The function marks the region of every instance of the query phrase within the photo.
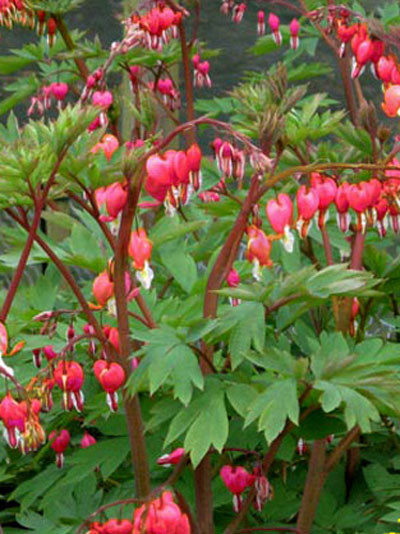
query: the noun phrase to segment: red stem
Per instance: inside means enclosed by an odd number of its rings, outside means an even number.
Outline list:
[[[258,175],[254,175],[246,198],[239,213],[235,223],[213,267],[207,282],[206,293],[204,302],[203,313],[203,317],[215,317],[218,303],[218,294],[214,291],[220,289],[230,270],[235,259],[244,233],[248,222],[248,218],[254,205],[257,201],[259,197],[259,190],[260,178]]]
[[[216,316],[218,301],[218,296],[214,291],[220,288],[228,273],[235,259],[244,233],[246,228],[248,218],[255,202],[259,187],[259,176],[255,175],[252,179],[251,186],[235,223],[215,263],[208,279],[203,309],[203,316],[206,318]],[[201,532],[205,534],[211,534],[214,532],[213,521],[213,513],[212,490],[211,486],[212,478],[212,472],[209,454],[203,460],[195,470],[195,485],[197,517]],[[207,357],[201,360],[200,364],[204,375],[213,371],[213,348],[203,345],[203,351]]]
[[[365,232],[358,231],[355,236],[352,253],[350,268],[356,270],[362,270],[362,262],[364,246],[366,234]]]
[[[301,534],[310,534],[312,525],[314,521],[315,516],[322,488],[325,481],[325,466],[326,444],[325,440],[314,440],[310,459],[306,482],[299,514],[297,522],[297,528]]]
[[[195,117],[194,106],[193,83],[192,75],[190,67],[189,48],[186,39],[186,34],[183,22],[178,25],[179,31],[181,45],[182,61],[184,76],[186,95],[186,112],[188,121],[193,121]],[[195,131],[192,127],[187,133],[187,141],[189,145],[193,144],[195,141]]]
[[[58,29],[68,49],[72,51],[76,49],[76,46],[72,39],[70,35],[63,19],[60,15],[53,14],[52,16],[56,21]],[[83,80],[87,79],[89,75],[89,71],[83,59],[79,57],[74,57],[73,60],[75,63]]]
[[[129,360],[132,350],[127,302],[125,291],[125,275],[127,268],[128,248],[133,221],[144,178],[144,172],[135,175],[132,184],[128,178],[129,189],[127,202],[122,214],[115,255],[114,272],[114,287],[116,303],[118,327],[120,343],[119,363],[123,366],[128,377],[131,372],[131,365]],[[131,397],[124,391],[124,398],[125,410],[131,449],[133,467],[134,467],[137,496],[141,498],[149,496],[150,490],[150,473],[140,404],[138,395]]]
[[[27,240],[21,255],[17,266],[0,313],[0,321],[4,323],[5,322],[20,283],[33,245],[35,233],[39,226],[43,207],[43,203],[36,205],[34,216]]]
[[[96,205],[92,192],[85,188],[81,183],[77,181],[84,190],[91,204],[92,209],[77,195],[72,192],[68,192],[69,196],[76,202],[95,219],[105,236],[114,253],[117,245],[114,237],[111,233],[106,223],[100,220],[99,219],[100,214]],[[143,297],[139,294],[136,298],[137,303],[144,316],[146,323],[149,328],[156,328],[157,326],[147,305]]]
[[[348,432],[331,453],[327,459],[325,467],[325,470],[327,474],[334,468],[339,461],[341,457],[349,448],[352,443],[357,440],[360,434],[360,427],[356,426]]]
[[[28,237],[21,255],[15,272],[13,277],[0,313],[0,322],[5,322],[16,294],[18,288],[24,273],[27,262],[33,245],[36,232],[39,227],[41,216],[49,191],[55,180],[56,175],[64,157],[66,155],[67,149],[63,149],[59,155],[49,178],[40,195],[40,189],[37,194],[37,198],[34,198],[35,208],[34,215],[31,227],[29,231]]]
[[[69,270],[53,251],[53,250],[38,234],[33,234],[33,238],[49,257],[60,272],[68,284],[75,295],[84,312],[89,323],[94,327],[97,336],[100,341],[106,345],[108,344],[101,327],[95,317],[92,310],[89,307],[86,299],[80,289],[73,276]],[[6,209],[6,212],[18,223],[27,231],[31,230],[28,225],[24,222],[10,209]]]
[[[328,232],[325,225],[322,226],[321,232],[323,241],[323,245],[326,258],[327,262],[327,265],[333,265],[334,262],[333,259],[332,249]]]
[[[351,71],[349,45],[346,46],[347,49],[346,52],[345,57],[339,59],[339,66],[341,74],[347,105],[349,112],[351,121],[356,127],[359,123],[358,112],[354,96],[351,77],[350,71]]]

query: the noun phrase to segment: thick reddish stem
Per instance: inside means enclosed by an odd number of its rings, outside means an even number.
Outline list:
[[[144,177],[143,171],[134,177],[134,182],[129,189],[127,202],[122,214],[120,228],[117,242],[114,267],[114,286],[120,344],[119,361],[128,376],[131,372],[131,364],[129,360],[132,350],[127,302],[125,291],[125,275],[127,267],[128,253],[128,246],[130,238],[132,225]],[[150,492],[150,473],[140,403],[137,394],[133,398],[124,391],[124,402],[131,449],[133,468],[134,466],[137,497],[142,498],[148,496]]]
[[[362,270],[362,262],[364,246],[366,234],[360,231],[356,233],[354,242],[353,247],[350,268],[356,270]]]
[[[300,510],[297,522],[297,528],[301,534],[310,534],[312,525],[314,521],[315,516],[322,488],[325,481],[325,467],[326,443],[324,439],[314,441],[310,459],[306,482],[305,486]]]
[[[256,196],[259,188],[259,177],[256,175],[252,177],[252,182],[248,194],[235,223],[215,263],[208,279],[203,310],[204,318],[216,316],[218,301],[218,296],[214,291],[220,288],[230,270],[235,259],[246,227],[249,215],[256,200]],[[208,455],[195,470],[195,484],[197,517],[201,532],[205,534],[211,534],[214,532],[213,521],[213,514],[212,491],[211,486],[212,476],[211,463]],[[203,345],[203,352],[208,356],[200,361],[202,371],[206,374],[212,372],[213,348]]]
[[[351,121],[356,127],[359,123],[359,118],[352,85],[351,74],[350,76],[351,69],[350,58],[349,49],[343,58],[339,59],[339,66],[341,74],[347,105],[349,112]]]
[[[321,230],[325,255],[327,261],[327,265],[333,265],[334,262],[333,259],[332,249],[328,232],[327,231],[326,226],[324,225]]]

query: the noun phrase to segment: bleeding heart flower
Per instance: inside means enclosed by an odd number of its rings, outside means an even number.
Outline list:
[[[0,405],[0,416],[6,429],[7,442],[11,448],[17,448],[20,435],[25,429],[26,415],[20,405],[12,396],[10,392],[8,392],[1,402]]]
[[[147,504],[145,504],[135,510],[133,520],[133,529],[132,534],[141,534],[145,532],[149,534],[190,534],[191,530],[189,521],[187,515],[182,513],[178,505],[174,503],[172,493],[168,491],[164,491],[160,497]]]
[[[116,391],[124,384],[126,376],[123,368],[117,362],[109,362],[105,360],[97,360],[94,365],[94,374],[107,394],[107,401],[112,411],[118,411],[118,398]]]
[[[271,12],[268,19],[268,23],[273,35],[273,38],[276,44],[279,46],[282,44],[282,36],[280,30],[280,20],[278,16]]]
[[[151,287],[151,283],[154,276],[153,272],[149,265],[153,246],[153,243],[148,239],[146,231],[142,228],[140,228],[136,231],[132,232],[128,248],[128,253],[133,261],[133,266],[137,271],[136,276],[146,290]]]
[[[265,15],[264,11],[260,10],[257,14],[257,33],[259,36],[263,36],[265,33]]]
[[[246,254],[246,258],[253,263],[253,275],[256,279],[260,279],[260,267],[267,266],[272,266],[272,262],[270,259],[270,254],[272,245],[269,239],[261,229],[253,225],[247,228],[248,242]]]
[[[311,220],[315,214],[318,210],[319,206],[319,199],[318,192],[314,188],[307,190],[306,185],[301,185],[297,192],[297,200],[298,216],[299,218],[297,223],[301,238],[305,238],[307,235],[307,233],[310,226]]]
[[[93,93],[92,98],[92,102],[94,106],[100,107],[104,109],[108,109],[111,105],[113,101],[113,96],[111,92],[107,91],[97,91]]]
[[[341,231],[344,232],[348,231],[351,220],[351,218],[348,212],[350,206],[348,198],[348,191],[349,185],[346,181],[338,187],[335,199],[335,203],[338,213],[338,225]]]
[[[290,44],[292,49],[297,50],[297,49],[299,45],[299,37],[298,37],[300,29],[300,24],[299,22],[295,17],[291,22],[289,26],[290,34]]]
[[[84,381],[84,373],[80,364],[74,361],[60,360],[54,370],[53,376],[55,381],[62,391],[63,393],[63,400],[62,405],[65,410],[71,410],[74,406],[78,412],[82,411],[84,399],[81,389]]]
[[[59,432],[52,431],[49,436],[49,440],[51,444],[51,448],[56,452],[56,463],[58,468],[62,468],[64,463],[64,452],[68,446],[70,441],[70,435],[68,430],[64,429]]]
[[[184,448],[178,448],[168,454],[166,454],[157,459],[157,464],[166,467],[170,467],[170,466],[178,464],[185,454],[185,452]]]
[[[255,481],[255,476],[248,473],[246,469],[242,467],[238,467],[229,465],[224,465],[220,471],[220,475],[226,487],[233,495],[233,504],[235,512],[239,512],[242,504],[242,494],[247,487],[252,487]]]
[[[114,295],[114,283],[110,278],[110,274],[106,269],[96,277],[93,283],[92,290],[94,296],[100,307],[106,306],[108,302]]]
[[[398,85],[392,85],[385,89],[384,96],[384,103],[382,103],[382,108],[386,115],[392,118],[400,115],[400,84]]]

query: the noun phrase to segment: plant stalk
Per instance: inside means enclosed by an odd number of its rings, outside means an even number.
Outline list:
[[[310,534],[319,502],[320,496],[326,476],[325,469],[326,444],[324,439],[322,440],[315,440],[313,444],[305,486],[299,514],[297,522],[297,528],[301,534]]]
[[[127,376],[131,375],[131,363],[129,359],[132,352],[132,348],[125,285],[125,274],[127,270],[128,248],[134,216],[145,174],[141,172],[133,177],[133,181],[128,190],[128,199],[122,214],[116,249],[114,267],[114,288],[116,303],[120,347],[119,362],[123,367]],[[138,395],[131,397],[124,391],[124,400],[131,450],[133,467],[135,474],[136,492],[138,498],[143,498],[148,496],[150,492],[150,472],[140,404]]]

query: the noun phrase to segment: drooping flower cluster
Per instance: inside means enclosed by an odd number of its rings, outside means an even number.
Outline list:
[[[238,180],[240,185],[244,177],[246,160],[244,150],[238,148],[228,141],[225,141],[220,138],[215,138],[211,145],[213,149],[219,170],[222,174],[222,181],[231,177]]]
[[[191,530],[189,520],[186,514],[182,513],[179,507],[174,501],[172,493],[168,491],[164,491],[160,497],[147,504],[145,504],[135,510],[133,518],[133,527],[132,534],[140,534],[144,532],[147,534],[158,534],[162,533],[175,534],[190,534]]]
[[[49,110],[51,107],[53,98],[57,103],[60,110],[62,103],[65,99],[68,93],[69,89],[68,84],[61,82],[55,82],[41,88],[39,92],[34,96],[32,97],[30,106],[27,113],[29,117],[36,109],[41,116],[45,110]]]
[[[55,385],[61,389],[61,406],[66,411],[76,410],[80,413],[84,407],[84,398],[82,390],[85,377],[83,366],[72,358],[66,359],[66,354],[73,355],[77,343],[89,338],[89,354],[98,358],[95,362],[93,372],[106,394],[111,411],[117,411],[118,407],[117,391],[124,385],[126,376],[123,368],[117,363],[110,360],[109,347],[103,347],[98,357],[98,348],[95,342],[95,330],[91,324],[84,325],[82,334],[77,333],[72,320],[66,330],[66,346],[57,353],[53,345],[47,345],[32,351],[35,366],[40,367],[43,354],[49,364],[27,384],[22,402],[18,402],[9,390],[0,403],[0,419],[3,425],[5,438],[10,447],[17,448],[24,454],[38,449],[45,441],[46,437],[39,418],[40,412],[48,412],[53,408],[52,391]],[[49,437],[51,446],[56,453],[56,460],[58,467],[63,467],[63,454],[70,441],[70,433],[65,429],[60,432],[52,432]],[[118,354],[120,349],[118,328],[107,325],[103,325],[103,332],[112,349]],[[56,316],[56,312],[47,311],[35,316],[46,324],[46,329],[54,330],[50,322]],[[0,345],[6,354],[8,341],[5,326],[0,322]],[[81,441],[81,447],[85,448],[95,444],[97,440],[86,431]],[[13,374],[4,371],[4,376],[14,382]],[[133,370],[138,364],[137,358],[132,365]],[[16,381],[18,391],[20,386]]]
[[[245,3],[237,3],[233,0],[222,0],[221,11],[222,13],[227,15],[231,12],[233,22],[240,23],[242,20],[247,7]],[[280,30],[280,18],[274,13],[270,13],[268,17],[268,25],[271,31],[273,39],[278,46],[282,46],[282,34]],[[292,49],[297,50],[299,43],[300,22],[294,17],[289,26],[290,36],[290,45]],[[262,37],[266,32],[266,26],[265,11],[259,10],[257,14],[257,34]]]
[[[142,46],[153,50],[162,51],[164,45],[168,43],[172,38],[176,38],[178,34],[178,27],[181,22],[183,17],[182,12],[174,12],[170,7],[160,4],[155,7],[144,14],[145,15],[133,14],[131,17],[124,21],[127,33],[126,37],[124,40],[125,48],[125,52],[137,46]]]
[[[180,109],[181,105],[181,96],[179,90],[172,79],[168,77],[161,78],[156,82],[149,82],[148,86],[151,91],[160,93],[162,100],[165,105],[169,110],[174,111]]]
[[[173,215],[180,206],[186,205],[189,201],[193,191],[197,191],[201,185],[201,164],[202,154],[200,149],[197,144],[193,144],[187,151],[181,151],[169,150],[162,155],[156,154],[149,157],[146,164],[147,175],[145,185],[145,191],[157,201],[156,206],[164,203],[166,210],[169,215]]]
[[[400,163],[395,157],[389,166],[399,167],[399,170],[385,170],[386,179],[382,181],[374,178],[356,183],[339,182],[338,178],[315,172],[311,173],[310,185],[301,185],[298,189],[296,195],[297,217],[294,217],[294,203],[288,194],[281,193],[275,198],[268,201],[266,205],[266,217],[276,235],[267,235],[261,228],[261,221],[256,221],[247,228],[248,243],[246,256],[249,261],[253,263],[253,274],[257,280],[260,275],[260,267],[271,266],[270,254],[273,240],[279,239],[288,252],[293,252],[294,237],[292,230],[297,229],[301,238],[305,238],[315,218],[318,228],[323,231],[329,214],[329,210],[332,206],[337,212],[337,222],[339,229],[343,232],[348,232],[352,223],[357,231],[364,233],[369,228],[376,228],[378,235],[382,237],[386,236],[389,219],[394,233],[400,232],[400,208],[399,204],[400,184]]]
[[[24,454],[38,449],[45,441],[45,433],[39,421],[39,414],[41,410],[41,402],[35,398],[17,402],[9,391],[0,403],[0,417],[5,428],[5,437],[8,444],[11,448],[18,448]]]
[[[346,48],[346,44],[350,43],[351,50],[353,57],[352,77],[356,78],[361,75],[368,63],[371,63],[373,71],[377,75],[378,64],[384,52],[384,44],[381,40],[371,37],[368,32],[367,24],[358,22],[353,24],[349,24],[349,12],[343,9],[342,16],[337,17],[336,24],[337,35],[342,44],[340,50],[340,55],[344,56]]]
[[[350,12],[346,9],[340,9],[338,17],[334,19],[334,24],[338,38],[341,42],[340,55],[343,56],[346,51],[346,46],[349,42],[353,60],[352,77],[357,78],[362,74],[366,66],[370,64],[374,76],[382,82],[384,93],[384,101],[382,104],[383,111],[390,117],[394,117],[400,113],[400,68],[397,57],[392,54],[385,54],[385,43],[373,35],[369,33],[367,25],[361,22],[349,24]]]
[[[52,16],[48,16],[44,10],[33,10],[26,0],[0,0],[0,25],[11,29],[15,23],[33,30],[36,26],[37,34],[43,35],[47,27],[47,37],[49,46],[53,45],[55,40],[55,36],[57,29],[57,25],[55,20]]]

